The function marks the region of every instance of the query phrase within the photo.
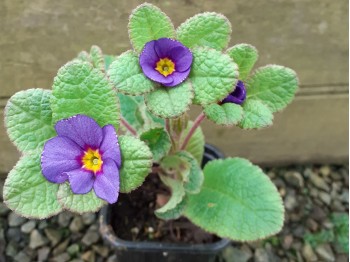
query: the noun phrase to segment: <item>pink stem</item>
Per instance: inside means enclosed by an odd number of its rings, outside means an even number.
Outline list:
[[[205,116],[203,112],[202,112],[196,119],[193,124],[193,125],[185,138],[185,139],[182,145],[180,150],[184,150],[186,147],[189,141],[198,127],[199,127],[200,123],[205,119]]]
[[[132,135],[137,136],[137,133],[135,129],[122,117],[121,118],[121,123]]]

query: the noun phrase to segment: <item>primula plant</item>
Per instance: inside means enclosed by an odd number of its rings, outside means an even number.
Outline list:
[[[175,219],[184,216],[204,230],[232,240],[249,241],[263,238],[279,232],[283,224],[284,210],[281,198],[275,186],[259,167],[244,159],[236,157],[211,161],[201,169],[205,141],[199,124],[206,118],[218,125],[235,126],[244,129],[259,129],[272,125],[273,114],[283,109],[291,102],[298,87],[298,80],[294,71],[283,66],[269,65],[251,71],[259,56],[256,48],[248,44],[238,44],[226,49],[230,41],[231,25],[227,18],[220,14],[212,13],[199,14],[182,23],[176,30],[168,17],[156,7],[150,4],[142,4],[131,13],[129,24],[129,35],[133,49],[116,57],[104,55],[96,45],[88,52],[83,51],[73,60],[60,68],[53,82],[52,90],[32,89],[16,93],[8,102],[5,112],[5,121],[9,137],[22,153],[22,157],[7,177],[4,188],[4,200],[8,207],[20,215],[30,218],[46,218],[67,210],[78,213],[95,212],[108,203],[116,203],[120,193],[128,193],[139,187],[152,170],[158,174],[162,182],[170,189],[171,195],[167,203],[155,211],[156,216],[164,220]],[[203,110],[194,121],[189,120],[188,110],[192,104],[200,106]]]

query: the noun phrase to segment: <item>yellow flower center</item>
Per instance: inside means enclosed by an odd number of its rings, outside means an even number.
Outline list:
[[[166,77],[171,74],[175,71],[175,63],[171,60],[167,58],[162,58],[164,59],[161,59],[157,62],[156,67],[155,69],[164,76]]]
[[[103,162],[102,159],[101,154],[100,154],[98,149],[96,150],[94,150],[90,148],[88,148],[88,150],[84,152],[82,159],[83,168],[90,171],[94,172],[95,174],[99,171],[101,170]]]

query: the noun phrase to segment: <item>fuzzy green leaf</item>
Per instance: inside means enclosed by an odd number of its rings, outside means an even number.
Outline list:
[[[104,71],[107,72],[109,68],[113,61],[114,62],[116,58],[116,57],[111,55],[104,55]]]
[[[75,60],[60,68],[57,75],[54,80],[53,89],[51,100],[51,106],[53,113],[53,122],[79,114],[83,114],[91,117],[96,120],[99,125],[103,126],[107,124],[113,124],[117,131],[119,124],[119,119],[120,115],[119,110],[119,100],[116,93],[111,85],[100,70],[93,68],[90,63]]]
[[[258,53],[257,49],[253,46],[249,44],[238,44],[234,46],[227,50],[227,54],[231,57],[238,66],[239,70],[239,77],[241,80],[245,80],[248,76],[251,70],[255,64],[258,58]]]
[[[193,56],[194,58],[190,75],[190,79],[192,82],[195,94],[194,101],[195,104],[199,104],[204,106],[210,104],[223,100],[234,88],[238,79],[238,67],[229,56],[213,49],[203,48],[195,48],[193,51]]]
[[[105,67],[104,57],[102,51],[98,46],[94,45],[93,45],[90,50],[90,58],[94,68],[96,68],[102,71],[104,71]]]
[[[259,167],[253,165],[247,160],[239,158],[230,158],[223,160],[215,160],[208,163],[204,169],[204,181],[200,194],[188,195],[188,201],[184,213],[193,223],[201,227],[206,231],[217,234],[218,236],[240,241],[254,241],[277,233],[282,229],[284,218],[284,210],[281,198],[275,186]]]
[[[145,96],[145,102],[147,107],[150,112],[159,117],[164,118],[173,118],[177,117],[181,115],[188,110],[190,105],[191,105],[194,93],[191,85],[189,82],[185,82],[175,87],[159,87],[155,90]]]
[[[155,83],[148,79],[143,73],[139,64],[139,58],[135,53],[131,51],[127,51],[119,56],[117,58],[110,66],[108,73],[110,81],[114,84],[117,90],[122,93],[135,96],[151,92],[155,87]]]
[[[249,100],[251,99],[244,101],[243,108],[243,117],[239,124],[240,127],[244,129],[258,129],[267,127],[271,125],[273,120],[273,115],[270,109],[264,104],[261,101],[257,100]]]
[[[7,103],[5,110],[5,124],[9,136],[11,140],[17,147],[20,151],[25,152],[41,148],[48,139],[56,135],[55,131],[52,125],[52,112],[50,106],[51,91],[40,89],[28,89],[30,90],[21,91],[12,96]]]
[[[201,164],[203,158],[205,141],[203,132],[201,128],[202,127],[198,127],[190,139],[187,145],[184,150],[188,152],[197,160],[198,164]],[[184,130],[181,136],[180,140],[180,144],[182,144],[185,138],[193,125],[193,121],[189,121],[187,128]]]
[[[177,30],[177,36],[178,40],[188,47],[191,48],[199,46],[203,46],[213,48],[219,50],[226,48],[228,44],[230,39],[231,29],[231,25],[229,21],[226,17],[221,14],[211,12],[204,13],[198,14],[190,18],[182,24],[181,24]]]
[[[286,107],[293,99],[296,92],[298,88],[298,81],[296,73],[292,69],[285,67],[277,65],[267,65],[267,66],[257,69],[255,73],[248,79],[247,84],[247,99],[258,99],[262,101],[274,112],[280,111]]]
[[[104,206],[107,202],[97,197],[93,189],[89,193],[85,194],[74,194],[71,189],[68,183],[61,184],[57,193],[57,197],[59,202],[63,207],[65,209],[76,213],[81,214],[89,212],[96,212]]]
[[[145,131],[140,135],[140,139],[146,143],[150,149],[153,155],[153,160],[158,161],[164,156],[168,153],[171,147],[171,142],[170,138],[168,134],[164,129],[163,127],[156,127]]]
[[[8,207],[20,215],[28,218],[43,219],[59,213],[62,209],[57,200],[56,195],[59,185],[47,181],[41,172],[40,159],[41,153],[37,151],[24,156],[20,159],[14,168],[10,172],[5,182],[3,192],[4,201]]]
[[[156,6],[146,3],[144,3],[133,10],[132,14],[131,14],[128,26],[129,30],[129,34],[130,40],[136,52],[141,52],[144,46],[147,42],[161,38],[175,38],[175,31],[172,23],[169,17],[158,8]]]
[[[205,106],[204,113],[207,118],[217,124],[229,126],[237,124],[242,118],[243,116],[243,110],[241,106],[236,104],[230,103],[226,103],[221,105],[217,104],[213,104],[206,107]]]
[[[160,166],[162,171],[163,171],[168,175],[173,177],[180,181],[188,181],[188,177],[190,172],[190,168],[191,168],[190,164],[186,159],[182,158],[177,154],[173,155],[168,155],[161,159]]]
[[[144,181],[147,175],[150,173],[152,164],[152,154],[150,150],[146,144],[142,141],[138,139],[131,136],[119,136],[119,142],[122,160],[122,166],[120,170],[120,192],[127,193],[135,189],[141,185]]]

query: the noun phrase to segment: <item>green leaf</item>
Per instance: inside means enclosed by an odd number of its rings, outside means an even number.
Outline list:
[[[253,46],[249,44],[238,44],[234,46],[227,50],[227,54],[231,57],[238,66],[239,70],[239,77],[241,80],[245,80],[248,76],[251,70],[256,62],[258,58],[258,53],[257,49]]]
[[[9,136],[11,140],[17,147],[20,151],[25,152],[42,148],[43,144],[50,138],[56,135],[56,133],[52,125],[52,112],[50,106],[51,91],[40,89],[28,89],[30,90],[21,91],[12,96],[7,103],[4,113],[5,117],[5,124]]]
[[[93,189],[89,193],[85,194],[74,194],[71,189],[68,183],[61,184],[57,193],[57,197],[59,202],[63,207],[65,209],[76,213],[81,214],[89,212],[96,212],[102,208],[107,202],[97,197]]]
[[[142,118],[141,105],[143,102],[144,104],[143,98],[138,96],[134,97],[125,95],[120,93],[118,93],[119,101],[120,99],[121,111],[122,115],[127,122],[137,130],[143,129],[142,128],[145,123],[144,119]]]
[[[137,52],[141,52],[144,46],[147,42],[161,38],[175,38],[175,31],[172,23],[169,17],[158,8],[156,6],[146,3],[144,3],[133,10],[132,14],[131,14],[128,26],[129,30],[129,34],[130,40],[134,48]]]
[[[83,114],[91,117],[96,120],[99,125],[102,126],[109,124],[113,124],[116,129],[118,130],[120,113],[119,112],[119,100],[112,86],[101,71],[92,67],[92,65],[86,62],[76,60],[66,64],[66,65],[59,69],[58,73],[54,80],[53,89],[51,100],[51,106],[53,113],[53,122],[79,114]]]
[[[110,55],[104,55],[104,69],[105,67],[104,71],[107,72],[109,68],[113,61],[114,62],[116,58],[117,57]]]
[[[85,51],[82,51],[78,54],[77,59],[83,61],[92,63],[91,62],[90,55],[89,53]]]
[[[168,153],[171,147],[171,142],[170,138],[168,134],[164,129],[163,127],[158,127],[156,128],[152,128],[143,132],[140,136],[140,139],[146,143],[150,149],[153,155],[153,160],[158,161],[164,156]]]
[[[105,69],[105,65],[104,58],[102,51],[98,46],[94,45],[93,45],[90,50],[90,58],[94,68],[96,68],[102,71],[106,70]]]
[[[185,192],[183,185],[180,181],[164,176],[161,176],[161,181],[162,179],[163,183],[170,187],[172,193],[170,198],[166,204],[160,208],[156,210],[155,211],[155,215],[159,218],[167,220],[172,219],[176,219],[180,217],[184,208],[186,203]]]
[[[277,65],[267,65],[256,70],[256,71],[247,82],[247,99],[258,99],[262,101],[274,112],[280,111],[286,107],[293,99],[296,92],[298,88],[298,81],[296,73],[292,69],[285,67]]]
[[[62,209],[57,200],[56,195],[59,185],[47,181],[41,172],[40,159],[41,153],[37,151],[24,156],[20,159],[14,168],[10,172],[5,182],[3,192],[5,204],[11,209],[20,215],[28,218],[43,219],[57,214],[62,211]]]
[[[119,136],[119,141],[122,159],[122,166],[120,170],[120,192],[127,193],[135,189],[141,185],[144,181],[147,175],[150,173],[152,164],[152,154],[150,150],[146,144],[142,141],[136,138],[129,136]]]
[[[241,106],[233,103],[226,103],[221,105],[217,104],[213,104],[208,106],[204,108],[204,113],[208,119],[219,125],[224,125],[229,126],[237,124],[242,118],[243,116],[243,110]]]
[[[127,51],[119,56],[117,58],[111,65],[108,73],[110,81],[114,84],[117,90],[122,93],[135,96],[151,92],[155,87],[155,83],[148,79],[143,73],[139,64],[139,58],[135,53],[131,51]]]
[[[200,166],[203,158],[205,141],[203,132],[201,128],[202,127],[198,127],[190,139],[187,145],[184,150],[190,153],[197,161]],[[194,122],[190,121],[189,122],[187,128],[184,130],[180,139],[180,144],[182,144],[185,138],[192,127]]]
[[[184,185],[185,191],[191,194],[196,194],[200,191],[204,178],[202,170],[199,164],[195,158],[189,153],[185,151],[181,151],[176,153],[179,157],[188,163],[189,163],[189,170],[188,174],[185,178]]]
[[[240,123],[239,124],[240,127],[244,129],[258,129],[267,127],[271,125],[273,120],[273,115],[269,108],[259,100],[249,100],[251,99],[244,101],[243,108],[243,117]]]
[[[193,90],[191,85],[189,82],[185,82],[175,87],[159,87],[155,90],[145,96],[145,102],[147,107],[150,112],[159,117],[164,118],[173,118],[177,117],[181,115],[188,110],[192,102],[193,96]]]
[[[167,175],[175,178],[180,181],[188,181],[188,178],[190,171],[191,166],[190,165],[191,163],[186,160],[187,159],[181,157],[177,154],[173,155],[168,155],[161,159],[160,166],[162,171]]]
[[[234,88],[238,79],[238,67],[229,56],[213,49],[203,48],[196,48],[192,50],[194,58],[190,75],[190,79],[192,82],[195,94],[194,101],[195,104],[199,104],[204,106],[209,104],[216,103],[224,99]]]
[[[178,40],[188,47],[191,48],[199,46],[204,46],[212,48],[219,50],[226,48],[230,40],[230,35],[232,31],[230,22],[226,17],[221,14],[210,12],[204,13],[198,14],[190,18],[182,24],[181,24],[177,30],[177,36]]]
[[[251,164],[248,160],[237,158],[230,158],[223,160],[215,160],[208,163],[204,169],[204,181],[200,194],[188,195],[188,201],[184,213],[193,223],[201,227],[206,231],[217,234],[218,236],[240,241],[253,241],[270,236],[279,232],[283,226],[284,214],[284,210],[281,198],[275,186],[259,167]]]

